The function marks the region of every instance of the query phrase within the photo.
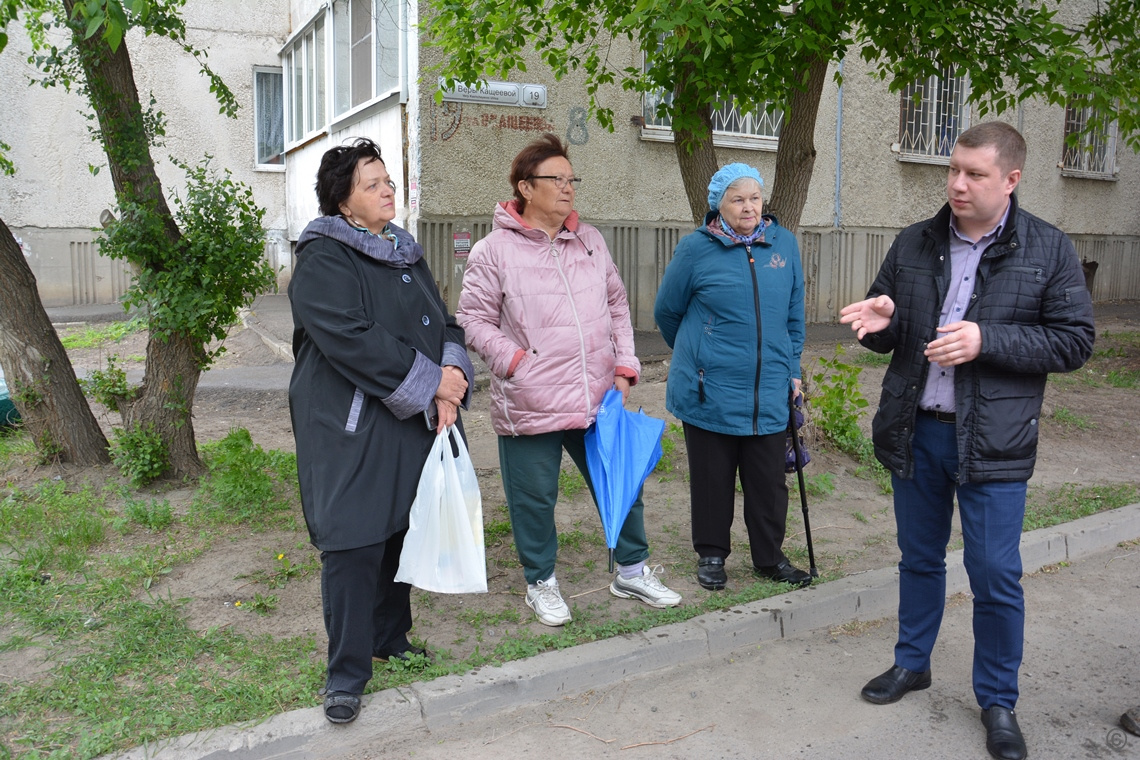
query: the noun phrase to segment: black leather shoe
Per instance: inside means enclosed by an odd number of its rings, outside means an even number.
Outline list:
[[[861,696],[868,702],[882,705],[896,702],[909,692],[928,688],[932,684],[931,671],[919,673],[894,665],[887,671],[868,682],[861,691]]]
[[[1140,705],[1129,710],[1123,714],[1120,719],[1120,725],[1130,733],[1140,736]]]
[[[986,748],[992,756],[1001,760],[1024,760],[1027,756],[1027,748],[1013,710],[1005,707],[996,706],[981,711],[981,720],[987,731]]]
[[[389,660],[399,660],[406,661],[410,660],[412,656],[421,655],[427,657],[427,651],[423,648],[414,646],[409,644],[403,651],[395,652],[373,653],[373,659],[378,661],[385,662]]]
[[[727,581],[727,577],[725,569],[725,559],[720,557],[703,557],[699,559],[697,575],[698,582],[701,587],[708,590],[721,590],[725,588]]]
[[[774,566],[754,566],[755,573],[766,579],[789,584],[800,587],[810,586],[812,582],[812,576],[806,572],[795,567],[785,558],[778,564]]]

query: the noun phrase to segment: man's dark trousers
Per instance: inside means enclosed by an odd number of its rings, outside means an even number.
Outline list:
[[[981,709],[999,706],[1014,709],[1018,696],[1018,673],[1023,653],[1024,599],[1021,583],[1022,565],[1019,549],[1027,488],[1025,481],[958,484],[956,427],[919,411],[913,441],[915,479],[892,478],[900,553],[899,639],[895,651],[895,664],[920,673],[930,669],[930,656],[941,624],[946,594],[945,554],[950,535],[955,493],[958,499],[964,542],[964,562],[974,599],[973,629],[975,641],[972,683]]]

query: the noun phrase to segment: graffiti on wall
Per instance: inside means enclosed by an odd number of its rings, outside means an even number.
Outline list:
[[[463,118],[463,103],[447,102],[436,104],[433,99],[430,111],[431,119],[431,141],[448,141],[458,132]]]
[[[571,145],[584,145],[588,143],[589,139],[589,135],[586,122],[588,113],[586,109],[580,106],[570,107],[566,139]]]
[[[438,105],[433,101],[431,107],[431,141],[449,141],[463,128],[474,130],[497,129],[524,132],[552,132],[557,128],[553,121],[542,116],[533,116],[514,113],[498,113],[494,112],[472,113],[470,108],[465,110],[463,103],[453,102],[444,102]]]

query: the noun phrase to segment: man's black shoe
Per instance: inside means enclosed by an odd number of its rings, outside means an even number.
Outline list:
[[[931,671],[919,673],[894,665],[887,671],[868,682],[861,691],[861,696],[868,702],[882,705],[896,702],[909,692],[928,688],[932,684]]]
[[[725,588],[727,581],[727,576],[724,568],[726,559],[719,557],[701,557],[698,563],[697,579],[701,587],[710,590],[721,590]]]
[[[785,558],[778,564],[774,566],[758,566],[754,567],[755,572],[762,577],[771,580],[790,584],[800,587],[805,587],[811,585],[812,577],[808,573],[795,567]]]
[[[1120,725],[1130,733],[1140,736],[1140,706],[1136,706],[1122,714],[1120,720]]]
[[[1027,748],[1013,710],[1005,707],[996,706],[981,711],[981,720],[987,731],[986,748],[992,756],[1001,760],[1024,760],[1027,756]]]

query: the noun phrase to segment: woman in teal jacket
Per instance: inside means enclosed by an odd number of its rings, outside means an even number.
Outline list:
[[[734,514],[736,477],[739,472],[754,570],[762,577],[799,586],[811,584],[811,576],[791,565],[781,550],[785,534],[788,493],[784,470],[785,433],[789,418],[789,394],[800,390],[800,358],[804,342],[803,273],[796,237],[773,217],[762,215],[761,177],[755,168],[737,162],[721,168],[710,182],[705,225],[681,240],[664,274],[655,307],[655,319],[667,343],[673,348],[666,398],[667,409],[683,422],[690,467],[692,541],[699,558],[698,581],[706,590],[726,587],[725,560],[731,552],[730,531]]]

